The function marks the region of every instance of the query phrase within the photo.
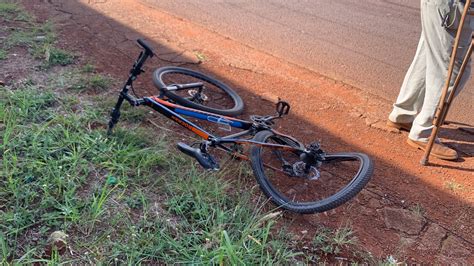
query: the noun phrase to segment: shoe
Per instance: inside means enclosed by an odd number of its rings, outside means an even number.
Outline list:
[[[440,143],[435,142],[433,145],[432,149],[430,154],[438,158],[446,160],[455,160],[459,157],[456,151]],[[419,149],[425,151],[425,150],[427,146],[428,142],[425,142],[412,140],[408,138],[407,143],[411,146]]]
[[[388,127],[395,128],[399,130],[403,130],[410,131],[412,127],[412,123],[399,123],[393,122],[389,120],[387,120],[386,124]]]

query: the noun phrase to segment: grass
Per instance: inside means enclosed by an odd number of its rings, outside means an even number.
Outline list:
[[[83,73],[94,73],[96,71],[96,67],[93,65],[89,63],[88,63],[84,65],[81,70],[82,70]]]
[[[73,63],[74,61],[74,55],[64,50],[52,47],[47,47],[45,52],[45,59],[47,63],[48,66],[57,66],[55,65],[65,66]]]
[[[324,256],[333,255],[337,255],[341,253],[345,249],[349,249],[353,247],[357,244],[357,240],[351,227],[347,225],[338,228],[335,230],[325,227],[320,227],[316,233],[313,239],[313,245],[321,251]]]
[[[109,76],[98,73],[91,73],[85,72],[82,67],[81,69],[67,69],[69,70],[59,72],[57,77],[54,77],[51,83],[53,86],[60,87],[65,89],[69,89],[75,92],[80,92],[87,91],[99,93],[107,90],[113,87],[116,82]]]
[[[106,76],[98,74],[94,74],[88,79],[88,83],[92,88],[104,90],[108,89],[112,84],[112,79]]]
[[[423,206],[419,203],[418,203],[414,205],[409,208],[409,209],[411,212],[419,217],[424,217],[425,213],[426,213],[426,211]]]
[[[5,42],[4,46],[8,49],[17,46],[22,46],[30,48],[31,54],[37,57],[40,57],[44,51],[46,46],[53,44],[56,39],[53,29],[53,25],[50,21],[42,24],[29,24],[24,28],[15,28],[13,32],[9,35]]]
[[[0,60],[4,60],[7,59],[7,55],[8,55],[7,51],[3,49],[0,49]]]
[[[43,23],[41,24],[33,22],[31,17],[21,8],[15,3],[6,2],[8,3],[0,3],[0,14],[17,14],[16,20],[24,21],[24,27],[16,27],[12,33],[11,32],[3,45],[3,50],[7,51],[14,47],[26,47],[35,58],[44,60],[43,67],[50,67],[59,65],[63,66],[71,64],[74,62],[74,55],[64,50],[55,47],[56,37],[54,30],[53,24],[50,22]],[[6,16],[7,20],[11,17]]]
[[[0,2],[0,16],[4,17],[8,19],[17,12],[19,11],[19,8],[17,4],[12,2],[2,2],[4,1]]]
[[[127,103],[122,105],[121,109],[122,113],[121,114],[120,121],[124,122],[133,123],[137,123],[142,122],[151,117],[149,109],[143,108],[139,108],[133,107]],[[102,116],[106,116],[110,115],[110,113],[118,98],[113,98],[95,97],[95,101],[97,101],[97,110]],[[118,97],[118,92],[116,96]]]
[[[15,1],[1,0],[0,3],[0,17],[1,17],[6,21],[13,21],[30,22],[33,20],[32,16],[23,10]]]
[[[45,242],[51,232],[61,230],[69,235],[78,255],[66,257],[56,256],[55,260],[62,262],[73,259],[75,263],[138,263],[155,262],[176,263],[275,263],[292,261],[296,254],[290,251],[283,242],[270,236],[275,216],[266,216],[257,208],[251,207],[251,193],[229,193],[230,188],[239,189],[240,184],[226,182],[219,176],[232,174],[230,169],[219,174],[210,174],[197,170],[187,160],[170,152],[163,138],[152,137],[145,131],[132,132],[119,127],[113,138],[105,138],[103,130],[89,130],[86,125],[95,119],[95,110],[74,113],[68,101],[58,96],[52,91],[42,91],[33,85],[28,84],[18,88],[1,88],[0,119],[4,138],[0,148],[3,155],[0,188],[2,211],[0,215],[0,244],[3,262],[28,263],[43,255]]]

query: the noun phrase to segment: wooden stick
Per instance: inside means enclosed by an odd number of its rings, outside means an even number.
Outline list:
[[[446,99],[453,71],[458,48],[462,30],[464,26],[466,16],[467,16],[471,2],[471,0],[466,0],[466,1],[460,22],[455,39],[454,45],[452,51],[447,76],[440,100],[437,109],[433,123],[434,127],[433,128],[423,157],[421,161],[421,165],[427,165],[432,148],[438,132],[441,125],[442,119],[442,115],[444,111]]]
[[[446,102],[445,107],[441,116],[441,120],[439,124],[443,125],[447,115],[451,106],[451,104],[455,96],[460,82],[464,74],[465,70],[473,51],[473,48],[474,40],[472,40],[467,52],[464,58],[459,72],[454,84],[453,83],[453,88],[449,94],[448,100]]]

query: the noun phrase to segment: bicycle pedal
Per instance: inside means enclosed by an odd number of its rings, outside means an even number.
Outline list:
[[[209,154],[205,152],[198,148],[193,148],[186,144],[181,142],[180,141],[177,145],[178,149],[182,152],[187,155],[195,158],[202,167],[208,170],[212,170],[215,171],[219,170],[219,165],[215,159]]]

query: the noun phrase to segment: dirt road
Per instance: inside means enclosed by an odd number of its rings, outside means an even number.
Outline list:
[[[422,167],[419,163],[422,153],[411,148],[406,143],[406,133],[391,132],[384,127],[385,115],[391,104],[382,98],[368,94],[364,91],[325,77],[286,61],[240,43],[183,19],[155,9],[133,0],[99,1],[75,0],[49,0],[45,2],[23,1],[41,19],[51,19],[55,21],[62,38],[61,45],[84,55],[102,71],[123,80],[131,61],[139,50],[133,41],[140,36],[146,38],[155,49],[158,56],[148,63],[148,70],[165,65],[181,65],[205,72],[231,85],[242,95],[247,107],[243,117],[253,114],[267,114],[273,112],[273,105],[265,99],[280,96],[292,104],[292,115],[283,121],[279,130],[293,134],[306,141],[322,139],[324,148],[333,151],[361,151],[370,155],[375,161],[376,169],[369,186],[355,199],[348,204],[324,214],[305,215],[285,214],[285,219],[279,222],[294,231],[301,243],[309,240],[320,225],[335,227],[348,223],[352,225],[363,247],[379,258],[385,258],[390,255],[407,262],[474,263],[474,235],[474,206],[474,163],[473,128],[465,125],[453,124],[443,130],[441,137],[460,152],[462,158],[454,163],[433,159],[430,167]],[[143,83],[136,86],[139,93],[154,92],[150,76],[144,75]]]
[[[286,1],[282,0],[262,1],[242,1],[238,0],[215,1],[201,0],[197,1],[175,0],[141,0],[149,4],[172,14],[194,22],[223,35],[289,61],[370,92],[389,101],[396,99],[401,83],[415,53],[421,30],[419,8],[419,1],[392,0],[388,1],[371,0],[365,1],[350,0],[340,1]],[[449,119],[474,125],[474,83],[470,82],[455,103]]]

